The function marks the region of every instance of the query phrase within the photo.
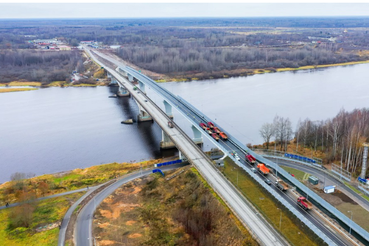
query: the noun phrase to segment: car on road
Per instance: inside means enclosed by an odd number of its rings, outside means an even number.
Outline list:
[[[256,168],[251,168],[251,171],[255,173],[256,173],[257,169],[256,171]]]
[[[237,161],[240,161],[240,159],[237,153],[234,155],[234,156]]]
[[[268,179],[265,179],[264,181],[266,184],[271,185],[272,182]]]

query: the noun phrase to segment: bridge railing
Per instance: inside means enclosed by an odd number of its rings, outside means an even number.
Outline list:
[[[327,210],[339,220],[348,226],[365,240],[369,243],[369,233],[330,204],[314,192],[290,175],[284,169],[276,167],[279,165],[271,161],[256,153],[250,149],[223,129],[223,130],[228,136],[228,141],[231,141],[234,145],[245,153],[250,153],[254,155],[258,160],[275,169],[278,168],[278,172],[286,180],[307,195],[311,199]],[[260,178],[256,178],[257,182],[268,190],[272,194],[279,197],[275,197],[279,200],[297,216],[300,220],[309,225],[310,228],[326,242],[330,245],[334,245],[334,243],[323,233],[314,225],[308,221],[302,214],[295,209],[277,193],[273,192],[270,187],[265,185],[265,184]],[[183,104],[190,110],[200,118],[204,119],[204,121],[213,121],[205,115],[195,107],[188,102],[184,99],[178,96],[177,98],[171,93],[166,90],[164,91],[174,99],[172,100],[179,100]],[[156,84],[157,83],[146,76],[134,71],[130,68],[131,72],[143,77],[151,82]],[[244,168],[252,177],[256,177],[248,168]],[[189,139],[193,142],[191,138]]]
[[[289,203],[274,190],[262,180],[261,180],[259,176],[250,170],[247,166],[242,164],[235,159],[232,155],[228,156],[233,159],[235,163],[248,173],[251,177],[270,193],[288,209],[292,213],[299,219],[304,223],[325,242],[329,245],[335,245],[335,243],[305,217],[293,206]],[[198,110],[188,102],[184,99],[178,96],[181,100],[181,102],[187,104],[188,107],[191,107],[193,112],[199,116],[203,117],[204,121],[210,121],[212,120]],[[232,141],[234,145],[238,146],[241,150],[249,149],[236,139],[234,139],[227,131],[226,133],[228,136],[228,141]],[[218,146],[223,152],[228,154],[228,151],[220,145]],[[288,175],[286,171],[284,175]],[[250,154],[253,151],[249,150]],[[281,168],[279,168],[278,171],[279,173]]]

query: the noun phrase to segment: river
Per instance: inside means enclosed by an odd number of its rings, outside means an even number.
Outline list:
[[[87,167],[104,163],[138,161],[172,155],[173,151],[160,151],[159,144],[161,137],[160,128],[154,123],[149,122],[122,126],[121,121],[128,118],[136,118],[138,108],[131,98],[108,98],[117,88],[99,87],[97,88],[47,88],[34,91],[4,93],[0,93],[0,163],[2,170],[0,174],[0,183],[10,179],[10,175],[15,172],[33,173],[37,175]],[[295,129],[298,119],[320,120],[335,116],[342,107],[349,110],[368,106],[369,98],[368,70],[369,63],[351,66],[256,75],[247,77],[160,84],[175,94],[185,98],[217,123],[244,143],[258,144],[262,142],[259,131],[261,125],[272,120],[277,115],[290,118]],[[190,125],[174,110],[175,121],[192,136]],[[162,100],[148,87],[147,93],[163,108]],[[204,150],[212,147],[209,141],[204,141]]]

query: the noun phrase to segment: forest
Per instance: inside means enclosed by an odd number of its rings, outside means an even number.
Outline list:
[[[4,83],[19,80],[43,82],[43,84],[47,84],[53,81],[65,81],[70,80],[71,73],[76,69],[82,73],[84,70],[83,61],[80,52],[76,51],[59,51],[55,52],[51,51],[21,50],[0,50],[0,81]]]
[[[266,69],[273,72],[278,68],[292,68],[369,60],[369,18],[293,18],[185,18],[155,19],[103,19],[99,20],[87,19],[65,20],[0,20],[0,50],[11,51],[36,48],[27,42],[32,39],[42,39],[55,38],[72,46],[78,46],[80,41],[91,40],[97,41],[101,49],[107,49],[111,45],[121,45],[120,49],[112,51],[125,60],[142,68],[173,77],[190,78],[194,77],[201,78],[247,75],[258,69]],[[42,79],[34,74],[27,79]],[[68,60],[76,61],[73,54]],[[30,66],[25,66],[25,70],[30,70]],[[44,76],[43,81],[49,80]]]
[[[309,148],[316,153],[317,151],[323,153],[323,162],[327,164],[332,162],[339,163],[348,171],[353,173],[357,176],[361,171],[363,152],[363,143],[369,142],[369,108],[362,108],[348,112],[343,109],[334,117],[330,119],[318,121],[312,121],[308,118],[298,122],[296,131],[293,131],[290,119],[277,116],[272,123],[266,123],[260,128],[260,133],[268,147],[272,138],[277,142],[279,150],[287,151],[287,145],[293,141],[296,145],[296,150]]]

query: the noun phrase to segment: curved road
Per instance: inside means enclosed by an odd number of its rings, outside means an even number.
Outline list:
[[[140,172],[135,173],[125,176],[103,190],[99,193],[95,195],[93,199],[90,200],[83,208],[80,212],[78,216],[76,221],[74,234],[75,236],[75,241],[76,245],[81,246],[87,246],[94,245],[92,242],[92,227],[93,215],[97,207],[105,198],[111,194],[122,185],[135,179],[141,177],[148,175],[152,173],[152,169],[148,170],[143,170]],[[177,165],[165,166],[160,169],[164,171],[175,169],[184,166],[188,164],[175,164]]]

